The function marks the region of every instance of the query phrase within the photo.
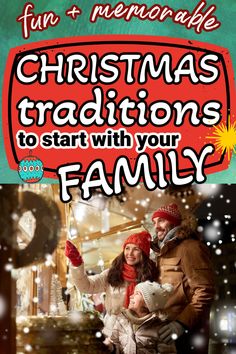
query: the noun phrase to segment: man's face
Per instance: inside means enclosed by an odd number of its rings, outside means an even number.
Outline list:
[[[175,226],[172,224],[167,220],[161,217],[157,217],[153,219],[154,226],[156,234],[156,238],[157,237],[159,241],[162,241],[165,237],[168,232]]]

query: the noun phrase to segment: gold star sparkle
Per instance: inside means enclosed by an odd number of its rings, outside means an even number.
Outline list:
[[[214,145],[215,145],[216,151],[220,151],[223,153],[226,149],[228,160],[230,160],[230,156],[232,152],[236,153],[235,144],[236,146],[236,121],[232,124],[229,123],[228,127],[223,123],[218,126],[214,128],[213,135],[205,137],[208,139],[211,139]]]

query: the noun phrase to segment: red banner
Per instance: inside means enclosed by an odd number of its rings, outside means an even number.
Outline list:
[[[62,165],[78,163],[82,165],[79,173],[82,177],[93,161],[103,160],[108,176],[113,174],[115,165],[121,156],[125,156],[133,169],[140,155],[149,156],[151,173],[157,175],[157,162],[165,165],[165,175],[169,174],[175,160],[179,174],[193,171],[195,167],[194,159],[189,157],[191,149],[198,158],[206,145],[211,146],[202,156],[205,174],[222,170],[228,167],[229,159],[225,153],[226,146],[216,139],[212,139],[218,126],[228,129],[233,112],[232,103],[234,93],[233,82],[233,72],[229,54],[226,49],[205,43],[170,38],[145,36],[124,36],[108,36],[78,37],[33,43],[12,49],[9,55],[4,82],[3,115],[4,139],[9,163],[12,169],[17,169],[20,161],[31,153],[43,162],[45,176],[56,177],[56,169]]]

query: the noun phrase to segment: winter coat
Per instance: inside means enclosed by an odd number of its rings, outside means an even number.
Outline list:
[[[123,310],[120,315],[117,316],[112,335],[110,339],[116,347],[116,353],[129,354],[155,354],[159,353],[158,346],[160,343],[158,336],[158,332],[164,324],[160,319],[156,313],[149,314],[143,318],[138,318],[133,316],[129,310]],[[171,343],[173,344],[165,345],[165,352],[169,354],[175,354],[176,350],[174,342]]]
[[[174,291],[167,303],[165,309],[168,314],[168,318],[174,320],[178,320],[188,328],[191,329],[207,321],[209,317],[210,307],[214,299],[215,288],[214,287],[214,275],[210,259],[210,255],[206,246],[199,240],[199,236],[188,227],[180,227],[175,233],[174,238],[170,239],[160,250],[155,245],[155,249],[157,260],[157,265],[160,271],[159,280],[160,283],[171,283],[174,287]]]
[[[123,286],[117,287],[113,287],[107,282],[107,278],[109,269],[106,270],[99,274],[88,276],[85,271],[83,263],[81,266],[77,267],[70,266],[71,273],[73,282],[80,292],[91,294],[100,293],[105,292],[105,304],[106,314],[104,320],[104,329],[103,331],[106,336],[110,336],[116,319],[117,314],[119,314],[124,305],[124,301],[126,292],[126,288],[128,284],[125,282]]]

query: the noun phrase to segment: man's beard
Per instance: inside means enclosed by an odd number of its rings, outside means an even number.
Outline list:
[[[153,240],[154,244],[157,244],[158,246],[158,242],[162,242],[165,238],[166,236],[173,227],[171,226],[165,229],[160,229],[157,231],[156,232]],[[158,233],[159,231],[163,231],[164,235],[161,240],[160,238],[159,240],[158,236]]]
[[[153,241],[152,242],[153,246],[158,246],[159,245],[159,241],[160,241],[158,238],[158,236],[156,232],[153,238]]]

